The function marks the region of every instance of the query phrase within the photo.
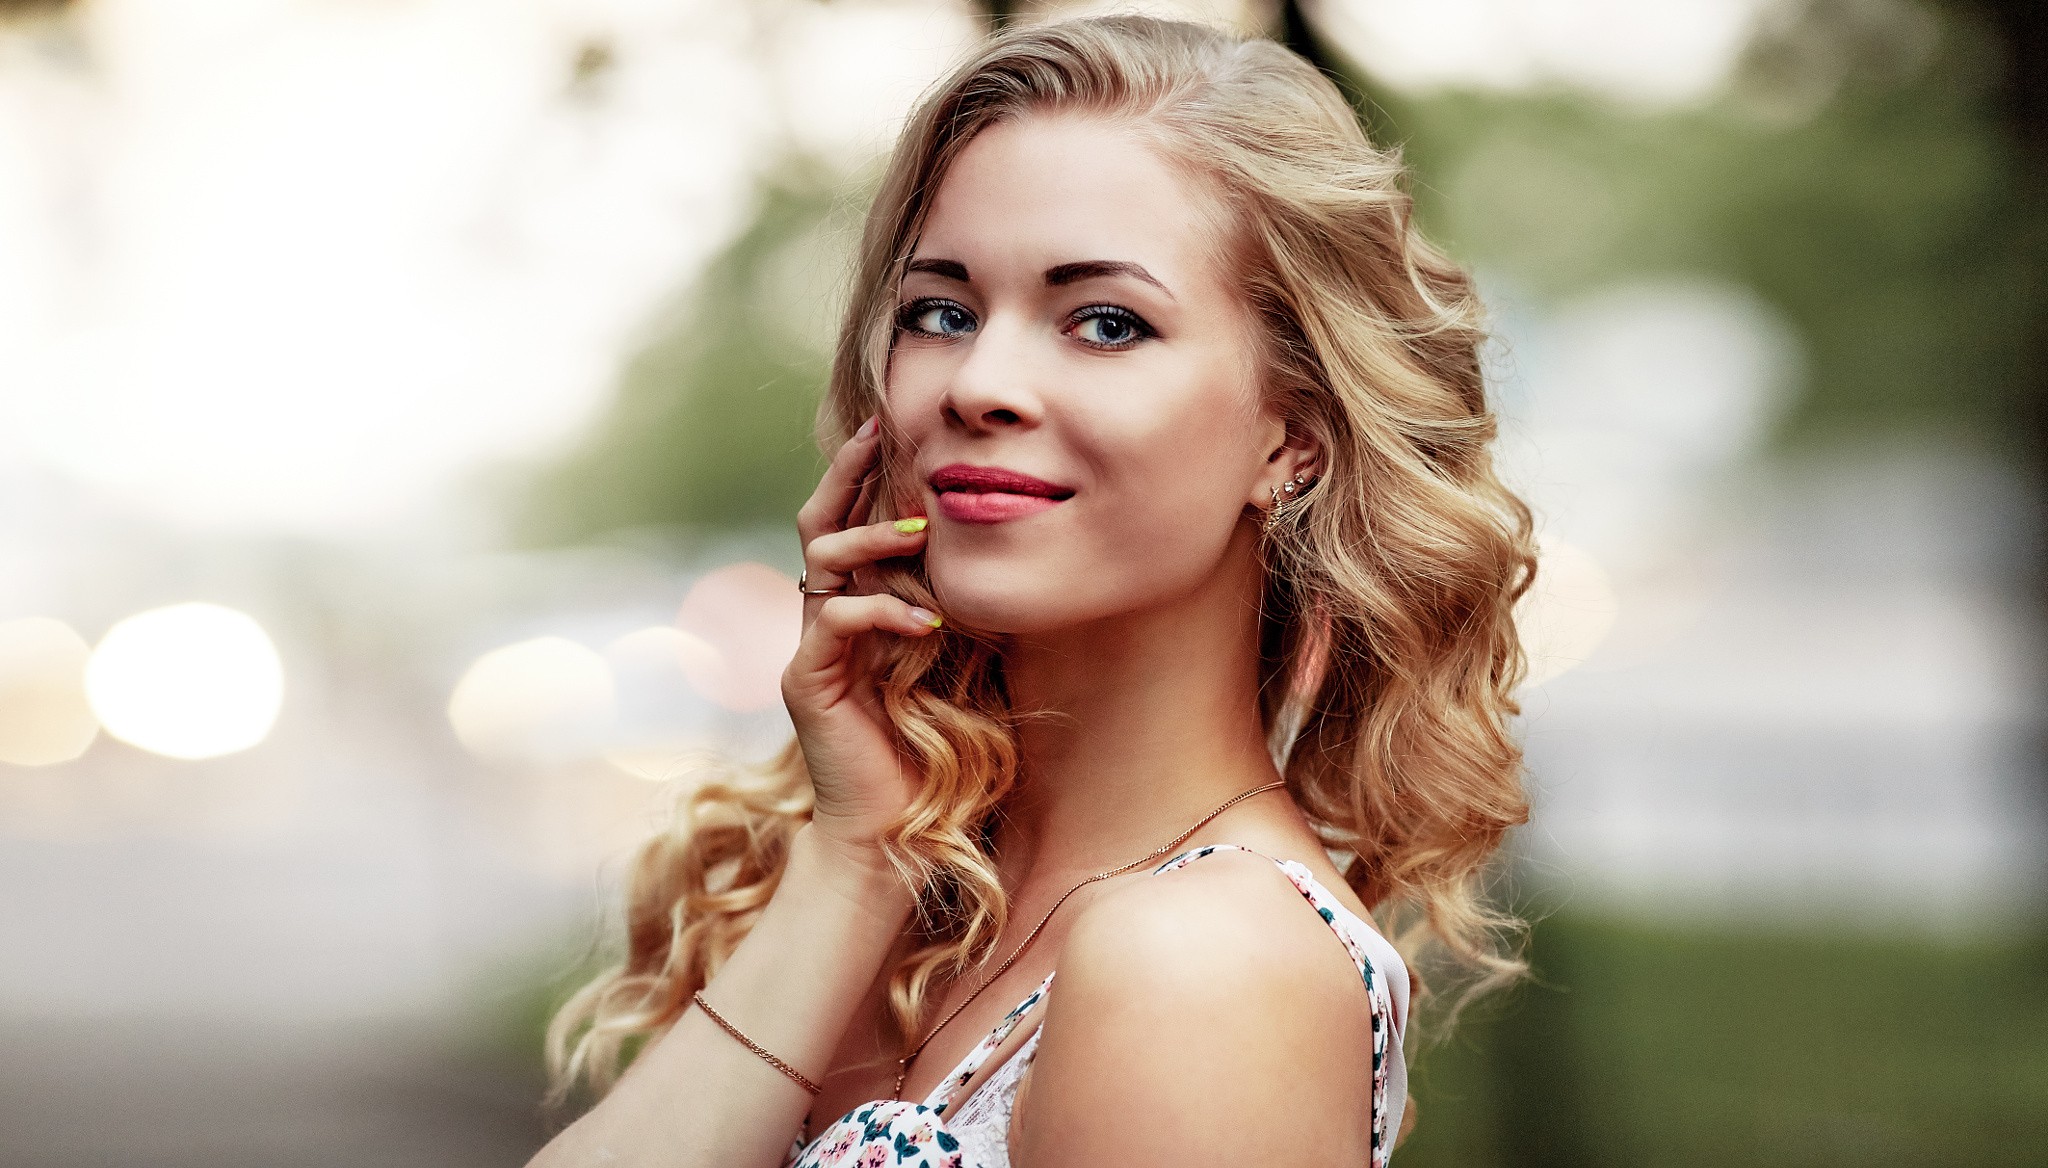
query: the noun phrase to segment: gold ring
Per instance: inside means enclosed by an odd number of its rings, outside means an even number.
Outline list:
[[[845,585],[830,588],[812,589],[808,587],[808,572],[806,567],[800,574],[798,584],[800,592],[807,596],[822,596],[837,595],[844,592]]]

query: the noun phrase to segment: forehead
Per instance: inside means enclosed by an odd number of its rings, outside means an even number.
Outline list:
[[[915,251],[919,255],[963,260],[978,280],[991,267],[1035,273],[1054,264],[1084,260],[1122,260],[1140,263],[1177,293],[1222,283],[1217,261],[1218,222],[1213,201],[1201,184],[1170,164],[1137,128],[1099,115],[1063,112],[1030,114],[986,128],[970,141],[942,180]]]

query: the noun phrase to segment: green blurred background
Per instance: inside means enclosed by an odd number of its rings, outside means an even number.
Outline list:
[[[1375,138],[1403,147],[1426,231],[1478,272],[1495,316],[1506,464],[1543,514],[1553,590],[1531,636],[1540,664],[1524,718],[1536,807],[1502,887],[1534,924],[1531,981],[1472,1008],[1454,1034],[1415,1053],[1420,1124],[1396,1162],[1423,1165],[2048,1165],[2048,953],[2039,705],[2044,183],[2048,178],[2048,20],[2027,0],[1328,1],[1138,6],[1231,21],[1285,40],[1342,80]],[[618,859],[662,798],[632,750],[759,749],[779,732],[773,712],[712,702],[685,727],[664,707],[652,738],[494,748],[451,714],[450,691],[484,650],[542,634],[604,649],[619,709],[669,691],[633,688],[627,629],[693,626],[700,584],[734,561],[797,566],[787,523],[821,468],[811,431],[850,250],[890,118],[974,36],[1089,5],[753,1],[481,10],[420,2],[305,34],[416,41],[413,72],[336,75],[324,111],[370,90],[439,110],[431,28],[534,25],[466,50],[456,75],[497,54],[541,77],[472,191],[412,153],[372,156],[438,176],[417,185],[436,212],[393,247],[488,257],[478,283],[369,284],[468,346],[355,437],[322,483],[444,443],[467,451],[432,494],[406,478],[383,509],[327,527],[192,487],[172,518],[137,500],[157,489],[28,439],[0,449],[17,495],[5,537],[44,583],[8,591],[0,619],[47,613],[88,629],[152,600],[239,602],[279,633],[291,696],[270,741],[217,761],[177,763],[108,737],[56,763],[0,764],[0,872],[12,872],[0,980],[10,1164],[477,1163],[515,1161],[548,1130],[537,1106],[539,1026],[587,964]],[[0,62],[13,151],[68,157],[48,215],[0,222],[87,234],[137,179],[77,161],[114,119],[76,114],[187,33],[229,57],[286,44],[309,5],[5,5]],[[82,971],[150,964],[119,939],[152,933],[197,954],[174,991],[74,990]],[[731,146],[679,141],[677,127],[738,126],[716,200],[651,161]],[[337,966],[293,927],[350,947],[357,963],[277,1045],[253,1038],[306,1000],[302,969]],[[74,348],[24,373],[15,423],[55,433]],[[889,69],[869,122],[832,131],[837,85]],[[261,1010],[236,986],[237,946],[277,942]],[[285,406],[315,420],[374,408],[317,382]],[[464,437],[477,416],[531,414],[517,440]],[[333,777],[268,812],[281,776],[310,768]],[[319,868],[270,902],[220,890]],[[492,296],[524,279],[558,290],[503,311]],[[347,222],[294,225],[353,253]],[[439,391],[451,412],[426,417],[403,403]],[[376,335],[308,333],[339,353]],[[133,891],[177,867],[163,904]],[[144,1117],[94,1130],[112,1104]],[[541,671],[581,668],[573,643]],[[209,100],[248,103],[265,81]],[[134,245],[113,231],[85,251]]]

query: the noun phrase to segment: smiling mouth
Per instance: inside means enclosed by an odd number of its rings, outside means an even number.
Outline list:
[[[998,523],[1045,511],[1073,496],[1075,490],[1031,476],[1001,468],[952,464],[933,472],[928,481],[937,496],[939,510],[948,518],[964,523],[981,524]]]

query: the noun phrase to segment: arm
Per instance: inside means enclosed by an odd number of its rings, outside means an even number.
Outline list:
[[[911,895],[892,869],[836,848],[807,825],[795,837],[786,874],[756,925],[704,990],[705,999],[750,1037],[815,1080],[822,1078],[836,1046],[911,910]],[[745,1166],[779,1166],[811,1100],[808,1094],[692,1007],[667,1032],[649,1044],[607,1097],[553,1140],[531,1163],[530,1168]]]
[[[883,854],[880,842],[910,802],[915,785],[884,718],[859,644],[867,635],[930,636],[940,624],[935,617],[891,595],[807,594],[803,638],[782,680],[783,694],[816,796],[811,821],[796,833],[783,875],[757,922],[702,991],[707,1002],[748,1037],[816,1083],[825,1076],[838,1043],[909,916],[915,898]],[[808,1093],[692,1007],[642,1051],[610,1094],[540,1151],[528,1168],[770,1168],[781,1163],[811,1101]],[[915,555],[924,549],[923,525],[859,524],[861,483],[878,450],[873,421],[843,446],[797,521],[812,585],[826,593],[851,586],[854,573],[880,559]]]
[[[1347,954],[1271,864],[1256,857],[1216,856],[1197,866],[1140,882],[1099,899],[1078,921],[1064,949],[1036,1060],[1018,1100],[1012,1135],[1012,1163],[1018,1168],[1127,1168],[1204,1165],[1353,1166],[1368,1162],[1371,1117],[1370,1000]]]

